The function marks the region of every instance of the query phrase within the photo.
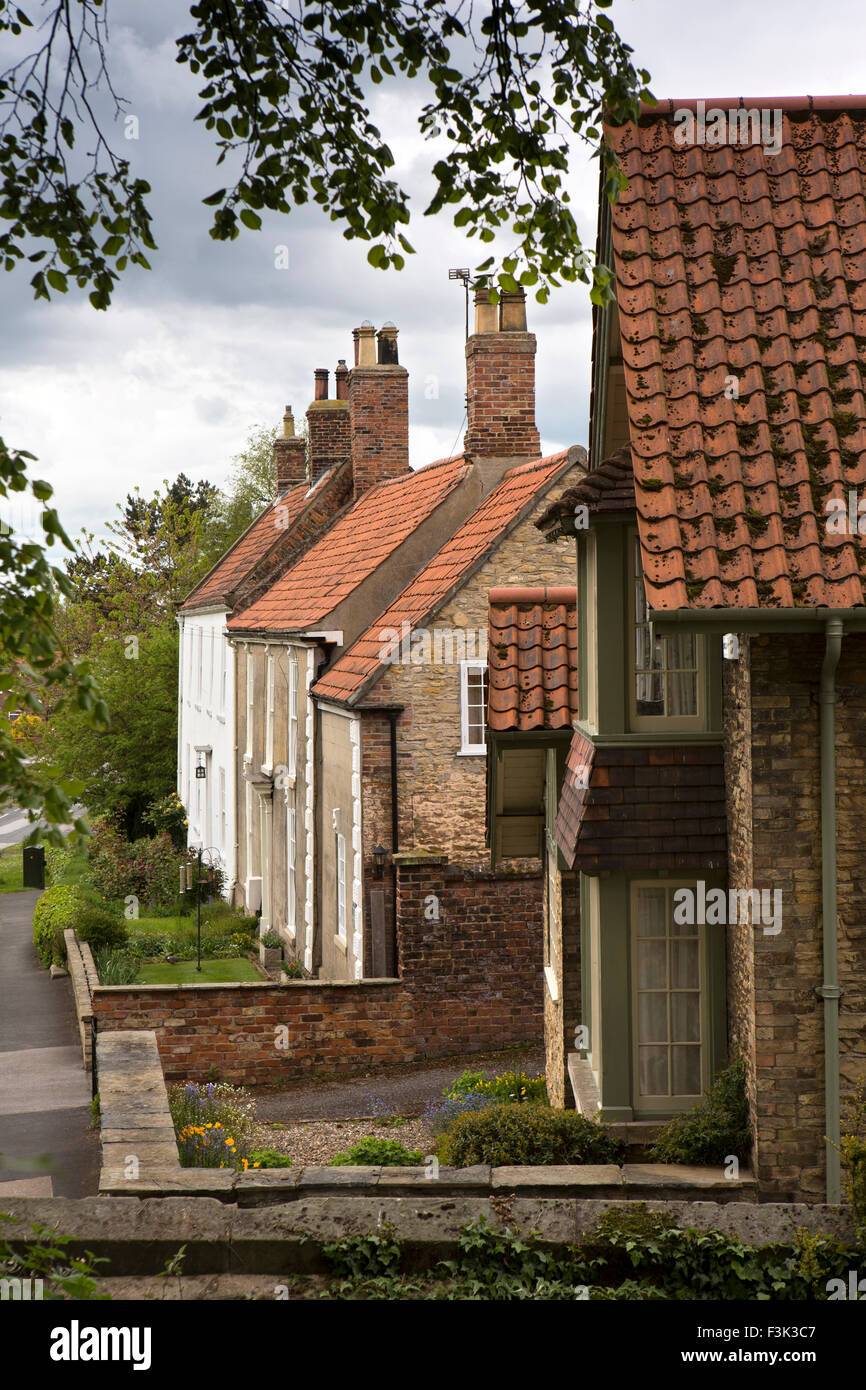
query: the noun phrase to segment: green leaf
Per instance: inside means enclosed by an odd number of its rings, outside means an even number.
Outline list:
[[[257,230],[261,228],[262,224],[262,220],[256,213],[249,208],[246,207],[240,210],[239,216],[242,223],[250,229]]]

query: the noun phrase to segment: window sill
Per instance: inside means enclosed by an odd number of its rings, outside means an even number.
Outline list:
[[[456,756],[461,757],[486,757],[487,751],[486,746],[470,746],[457,750]]]

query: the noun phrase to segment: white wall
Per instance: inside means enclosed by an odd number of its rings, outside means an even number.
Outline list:
[[[228,889],[235,877],[235,733],[234,652],[227,642],[225,628],[226,608],[216,611],[180,614],[178,779],[177,788],[188,815],[188,845],[211,847],[219,851]],[[195,766],[201,761],[208,767],[206,779],[195,778]]]

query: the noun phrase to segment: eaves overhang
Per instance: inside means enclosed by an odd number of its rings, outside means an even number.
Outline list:
[[[790,632],[823,632],[829,619],[839,619],[847,632],[866,631],[866,606],[845,609],[828,607],[808,609],[798,608],[763,609],[759,608],[744,609],[728,608],[664,610],[650,610],[649,619],[655,631],[661,634],[670,633],[684,628],[699,633],[765,633],[783,630]]]

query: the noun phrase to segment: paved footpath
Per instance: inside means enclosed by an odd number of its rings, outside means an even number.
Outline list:
[[[83,1197],[97,1194],[100,1152],[97,1133],[90,1129],[91,1082],[82,1061],[70,978],[52,979],[40,962],[32,945],[32,915],[39,891],[0,894],[0,1204],[4,1195]],[[39,1167],[33,1160],[45,1159]]]

